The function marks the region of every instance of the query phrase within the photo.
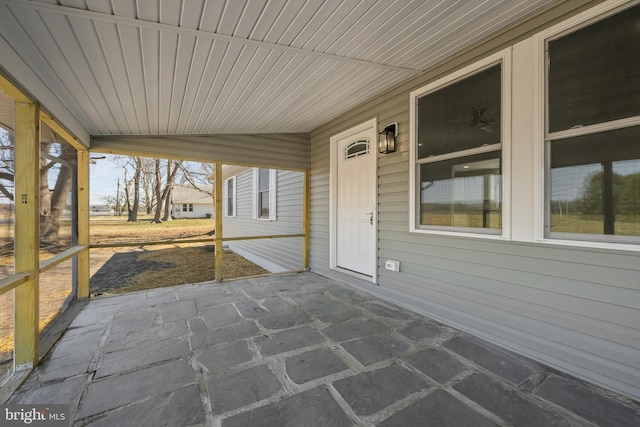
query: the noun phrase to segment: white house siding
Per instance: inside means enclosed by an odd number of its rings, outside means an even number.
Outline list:
[[[463,65],[468,65],[496,50],[517,42],[526,42],[534,27],[540,28],[568,11],[555,9],[527,25],[511,31],[357,108],[311,133],[310,218],[311,235],[310,264],[312,271],[353,284],[367,291],[477,335],[566,372],[635,398],[640,398],[640,252],[531,242],[520,242],[513,240],[528,233],[519,231],[508,241],[409,233],[409,93]],[[377,118],[379,129],[392,122],[398,122],[400,131],[396,153],[378,156],[378,286],[329,269],[329,167],[330,137],[373,118]],[[514,176],[533,172],[534,139],[530,131],[531,123],[515,123],[522,128],[514,129],[514,135],[526,137],[512,144],[512,161],[524,166],[523,170],[513,170]],[[533,177],[522,176],[514,191],[532,191]],[[386,259],[400,260],[402,270],[397,274],[384,269]],[[514,215],[519,213],[521,207],[514,207]]]
[[[302,216],[303,210],[303,188],[304,176],[302,172],[280,170],[276,171],[276,220],[253,219],[253,206],[252,169],[248,169],[236,176],[236,217],[223,216],[223,237],[253,236],[269,236],[289,234],[301,234],[303,230]],[[225,245],[242,256],[272,272],[293,271],[302,269],[302,237],[289,238],[265,239],[240,241],[226,241]],[[223,184],[223,199],[226,198],[227,188]]]
[[[187,211],[183,211],[183,203],[175,203],[173,207],[172,216],[177,219],[200,218],[209,218],[213,217],[213,204],[212,202],[208,204],[203,204],[193,203],[193,211],[189,211],[189,203],[187,203]]]

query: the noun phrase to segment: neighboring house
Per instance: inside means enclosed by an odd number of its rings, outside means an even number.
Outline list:
[[[213,200],[211,195],[212,187],[193,188],[192,186],[174,185],[171,193],[172,197],[171,210],[172,217],[176,219],[185,218],[211,218],[214,214],[214,207]]]
[[[223,169],[223,223],[224,237],[257,236],[270,236],[302,233],[302,215],[304,174],[301,172],[260,168],[249,168],[226,165]],[[286,238],[261,239],[224,242],[230,249],[247,259],[271,272],[295,271],[302,269],[302,237]]]
[[[106,204],[94,204],[96,205],[91,205],[89,211],[91,216],[102,216],[111,215],[113,214],[113,210],[112,210],[110,205]]]

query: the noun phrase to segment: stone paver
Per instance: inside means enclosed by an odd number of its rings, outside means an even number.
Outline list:
[[[320,378],[346,370],[348,367],[334,352],[327,348],[322,348],[286,358],[285,363],[287,373],[292,381],[298,384],[302,384]]]
[[[515,384],[519,384],[535,373],[535,371],[532,366],[521,358],[512,353],[491,346],[474,337],[463,336],[459,336],[446,341],[443,345],[447,348],[457,353],[483,367],[509,381]]]
[[[327,390],[319,387],[318,388],[288,397],[278,402],[242,413],[223,420],[222,427],[245,427],[249,426],[258,427],[288,427],[317,426],[346,427],[354,425],[333,399]]]
[[[213,372],[225,369],[250,361],[253,357],[247,346],[246,342],[242,341],[236,341],[229,343],[223,344],[205,349],[201,354],[197,356],[197,360],[201,363],[211,372]]]
[[[426,338],[431,338],[447,330],[446,328],[435,323],[422,320],[415,320],[417,321],[412,321],[398,330],[398,332],[410,339],[415,341],[419,341]]]
[[[465,366],[449,353],[440,349],[433,348],[430,348],[408,355],[404,359],[413,366],[439,383],[444,383],[459,374],[465,371]]]
[[[258,345],[263,356],[268,356],[306,347],[323,342],[325,338],[315,330],[307,326],[288,330],[271,335],[272,336],[259,337],[255,339],[256,344]]]
[[[512,425],[518,426],[523,425],[535,427],[570,426],[569,422],[554,411],[545,408],[513,389],[492,379],[481,373],[474,373],[456,385],[455,389],[484,408],[494,413]]]
[[[406,351],[410,348],[409,344],[394,337],[386,335],[376,335],[343,343],[342,346],[344,348],[363,365],[367,366],[397,356]]]
[[[239,372],[233,373],[220,377],[213,378],[208,384],[208,388],[211,402],[212,412],[215,414],[220,414],[270,397],[277,394],[280,390],[280,383],[266,365],[259,365]]]
[[[109,377],[101,381],[94,381],[88,386],[86,395],[79,409],[79,417],[93,415],[128,404],[144,400],[157,395],[166,393],[176,388],[191,384],[196,382],[195,373],[185,361],[179,360],[144,368],[127,374]]]
[[[98,367],[95,378],[99,378],[128,371],[160,362],[176,359],[186,356],[189,352],[189,348],[188,344],[185,340],[175,339],[166,339],[168,340],[155,341],[143,346],[105,353]]]
[[[556,376],[550,376],[535,390],[534,394],[567,409],[576,414],[598,425],[617,427],[640,426],[640,407],[633,408],[620,405],[619,401],[592,388],[588,388],[578,382],[568,378],[563,378]]]
[[[549,369],[469,335],[317,275],[304,273],[217,283],[207,282],[91,300],[67,329],[65,335],[7,403],[69,404],[75,427],[128,426],[222,427],[283,426],[475,426],[640,426],[640,405]]]
[[[301,311],[296,311],[294,312],[288,313],[271,316],[263,318],[258,321],[260,325],[267,329],[271,329],[274,330],[290,328],[310,322],[309,315]]]
[[[138,404],[130,405],[109,413],[105,417],[89,423],[86,427],[142,426],[155,426],[174,427],[195,425],[205,421],[205,415],[197,385],[189,385],[156,397]]]
[[[378,424],[381,427],[431,426],[438,427],[495,427],[495,422],[476,412],[444,390],[435,390],[434,392],[403,409]]]
[[[366,318],[359,318],[341,322],[335,323],[323,330],[323,333],[333,340],[338,342],[350,340],[356,338],[378,334],[387,331],[387,327],[382,323],[374,319]]]
[[[191,328],[192,334],[190,338],[191,345],[193,349],[197,349],[234,341],[255,336],[260,334],[256,325],[251,322],[243,322],[224,327],[219,328],[212,330],[207,329],[201,319],[190,319],[189,324]]]
[[[427,388],[427,384],[414,374],[400,365],[393,365],[387,367],[363,373],[337,381],[333,385],[343,398],[358,415],[371,415],[405,398],[411,394]]]

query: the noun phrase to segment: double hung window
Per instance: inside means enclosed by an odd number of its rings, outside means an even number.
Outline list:
[[[273,169],[255,168],[253,174],[253,187],[254,191],[253,214],[254,219],[276,220],[276,189],[277,171]]]
[[[545,149],[546,166],[545,219],[545,237],[563,239],[620,242],[639,242],[640,233],[640,5],[627,10],[572,32],[562,34],[546,42],[547,67],[546,78],[546,126]]]
[[[412,231],[428,230],[488,234],[502,234],[503,210],[503,139],[505,67],[503,54],[412,93],[413,130],[414,197]]]
[[[224,216],[229,217],[236,217],[236,177],[232,177],[224,181],[224,195],[223,208]]]

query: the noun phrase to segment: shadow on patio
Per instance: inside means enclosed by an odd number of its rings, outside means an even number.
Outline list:
[[[350,426],[484,426],[503,425],[526,426],[640,426],[640,406],[493,346],[473,337],[311,273],[305,273],[228,282],[187,285],[92,300],[74,320],[59,343],[12,398],[10,403],[69,404],[74,426]]]

